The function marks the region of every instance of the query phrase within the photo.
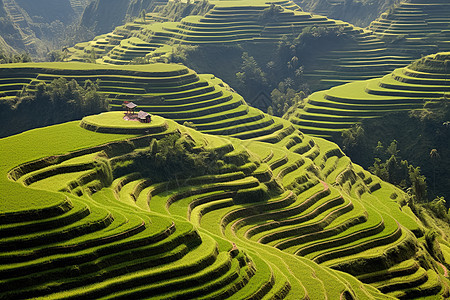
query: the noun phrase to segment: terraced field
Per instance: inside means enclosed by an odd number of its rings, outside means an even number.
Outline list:
[[[45,69],[41,64],[8,65],[0,74],[13,74],[16,81],[32,90],[34,80],[48,80],[60,76],[82,80],[96,76],[102,79],[101,89],[118,101],[133,99],[143,110],[166,117],[153,116],[151,124],[125,121],[122,112],[110,112],[73,122],[34,130],[0,140],[0,186],[3,191],[0,210],[0,249],[1,298],[151,298],[210,298],[257,299],[281,298],[294,299],[380,299],[432,296],[436,298],[448,297],[448,280],[443,276],[442,267],[426,252],[423,242],[425,228],[405,204],[403,192],[375,177],[350,161],[334,143],[302,135],[288,121],[270,117],[248,106],[219,79],[200,75],[180,65],[128,66],[124,68],[72,63],[48,65]],[[162,181],[134,165],[137,157],[146,157],[150,145],[169,136],[177,136],[180,144],[191,143],[193,149],[214,154],[221,165],[206,175],[181,177],[174,181]],[[228,98],[236,98],[242,111],[233,118],[228,111]],[[179,125],[186,121],[195,123],[199,131]],[[214,101],[205,96],[215,93],[223,93]],[[226,126],[219,122],[234,122]],[[118,109],[119,102],[111,104]]]
[[[439,51],[450,51],[450,31],[449,29],[450,21],[448,17],[450,13],[450,3],[445,0],[412,0],[407,2],[403,2],[396,6],[388,13],[383,14],[380,18],[374,21],[370,24],[369,29],[381,37],[388,37],[393,38],[400,37],[405,38],[410,43],[411,47],[416,47],[417,50],[426,45],[434,45],[439,47]]]
[[[203,16],[187,16],[179,22],[165,22],[163,17],[151,12],[145,22],[141,19],[116,28],[113,32],[96,37],[93,41],[78,44],[72,48],[70,60],[83,61],[94,52],[98,63],[122,65],[131,63],[135,59],[145,57],[151,61],[169,61],[175,44],[202,46],[247,43],[261,45],[272,45],[286,36],[296,37],[306,27],[323,27],[329,29],[338,28],[341,35],[347,37],[344,43],[329,45],[327,49],[321,49],[315,58],[307,61],[304,76],[312,86],[328,87],[345,82],[372,78],[386,74],[395,68],[403,66],[411,62],[417,53],[400,52],[396,49],[392,48],[370,31],[355,27],[348,23],[301,11],[301,9],[291,1],[209,1],[212,9]]]
[[[229,87],[219,79],[211,75],[199,75],[184,66],[178,65],[157,64],[138,66],[109,66],[81,63],[39,63],[35,64],[11,64],[6,68],[0,70],[0,91],[7,97],[1,98],[5,101],[14,96],[24,88],[30,91],[34,91],[36,84],[41,81],[50,82],[56,78],[63,77],[69,80],[76,79],[81,85],[86,80],[99,80],[100,92],[105,93],[110,100],[112,110],[123,110],[122,105],[124,101],[132,101],[137,104],[138,108],[150,113],[175,120],[179,123],[190,122],[192,126],[205,133],[230,136],[238,138],[258,138],[265,141],[278,141],[294,132],[292,125],[287,121],[277,118],[271,118],[260,111],[247,105],[241,96],[231,91]]]
[[[351,83],[314,93],[307,98],[305,107],[296,111],[289,119],[302,132],[318,136],[329,137],[339,135],[345,129],[349,128],[354,124],[366,118],[375,118],[393,112],[405,110],[421,109],[426,101],[441,101],[450,90],[450,70],[448,64],[450,57],[449,51],[427,56],[406,67],[397,69],[390,74],[381,78]]]

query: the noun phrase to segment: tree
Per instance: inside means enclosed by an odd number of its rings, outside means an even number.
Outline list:
[[[420,167],[415,167],[409,164],[407,160],[402,160],[399,153],[397,140],[393,140],[388,148],[385,150],[380,140],[374,150],[375,156],[373,165],[369,167],[369,171],[380,178],[401,188],[404,190],[408,190],[412,198],[410,203],[425,201],[427,193],[426,178],[420,172]],[[385,157],[390,157],[384,161]]]
[[[400,151],[398,149],[398,142],[395,140],[393,140],[390,145],[386,150],[387,153],[392,156],[397,156]]]
[[[54,51],[50,51],[47,55],[47,60],[51,62],[59,62],[63,61],[67,58],[68,52],[67,54],[67,50],[55,50]]]
[[[262,83],[266,83],[266,81],[265,74],[259,66],[253,56],[249,56],[248,52],[244,52],[242,55],[242,59],[243,61],[241,67],[241,75],[239,75],[244,82],[242,83],[246,83],[246,81],[258,81]]]
[[[76,80],[66,81],[68,80],[62,77],[54,80],[49,84],[42,82],[37,83],[35,92],[23,91],[21,97],[32,97],[36,103],[44,107],[52,122],[60,122],[83,117],[87,115],[107,111],[109,103],[104,95],[98,93],[99,85],[99,81],[95,82],[88,80],[85,81],[83,86],[80,86]],[[21,102],[19,98],[19,103]]]
[[[342,139],[342,143],[344,150],[350,150],[353,148],[355,148],[365,135],[365,133],[363,127],[359,124],[355,124],[349,129],[344,130],[341,134]]]
[[[439,153],[438,153],[437,149],[432,149],[430,152],[430,157],[432,161],[433,167],[433,193],[437,192],[436,191],[436,166],[437,162],[440,157]]]
[[[288,111],[290,107],[294,106],[298,106],[302,104],[306,94],[302,91],[298,92],[292,88],[294,84],[293,80],[288,77],[283,81],[279,83],[278,88],[274,89],[271,93],[272,107],[272,113],[277,116],[282,116]]]
[[[437,217],[447,221],[449,220],[449,217],[448,212],[446,206],[446,202],[444,198],[445,197],[436,197],[434,200],[429,203],[426,207],[428,207]]]
[[[411,184],[412,191],[417,201],[422,201],[422,202],[426,201],[427,197],[427,191],[426,180],[425,176],[421,175],[420,172],[420,167],[414,167],[410,165],[409,168],[409,176]]]

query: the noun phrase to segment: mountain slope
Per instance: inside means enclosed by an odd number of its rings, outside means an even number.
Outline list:
[[[423,108],[424,101],[444,101],[446,94],[449,90],[448,79],[450,75],[448,67],[449,52],[444,52],[427,56],[403,68],[397,69],[392,73],[381,78],[364,81],[359,81],[336,87],[329,90],[314,93],[307,98],[305,106],[291,115],[289,119],[306,133],[324,136],[340,135],[342,131],[349,128],[354,124],[366,118],[375,118],[393,112]]]
[[[111,1],[103,0],[93,0],[86,8],[83,13],[80,25],[92,30],[96,34],[102,34],[111,31],[114,27],[122,25],[127,18],[137,17],[142,10],[146,10],[151,11],[156,3],[164,3],[168,1],[142,0],[126,0],[128,1],[116,0]]]
[[[0,33],[5,41],[18,52],[27,52],[42,59],[52,47],[60,47],[60,40],[64,38],[64,32],[68,26],[77,21],[81,14],[81,12],[87,4],[87,0],[48,0],[38,1],[16,0],[2,0],[0,3],[0,16],[2,17]]]
[[[408,64],[418,53],[401,51],[380,39],[372,33],[342,21],[329,19],[323,16],[304,12],[291,1],[279,1],[273,2],[261,1],[255,2],[237,1],[233,2],[211,1],[207,4],[210,11],[204,10],[204,2],[197,2],[198,11],[208,11],[204,14],[187,16],[175,22],[163,14],[164,10],[149,13],[144,21],[140,18],[118,27],[112,32],[98,36],[92,41],[78,44],[70,49],[70,61],[94,61],[101,63],[118,65],[151,61],[165,62],[170,61],[181,62],[204,73],[213,73],[220,76],[235,88],[239,89],[239,82],[235,74],[241,71],[244,52],[255,59],[264,74],[275,74],[264,92],[269,93],[284,80],[292,80],[297,83],[298,79],[310,86],[313,90],[359,79],[366,79],[386,74],[394,68]],[[216,57],[225,44],[229,48],[227,55],[236,54],[223,63]],[[240,89],[247,99],[255,99],[262,86],[250,87],[251,93],[246,93],[244,88]],[[297,59],[295,68],[288,69],[288,63]],[[205,65],[205,61],[212,61],[216,63],[213,68],[211,63]],[[298,68],[299,76],[293,76]],[[430,51],[429,47],[425,47],[423,51]]]
[[[238,95],[228,91],[223,82],[210,76],[200,76],[180,65],[157,65],[114,67],[89,64],[60,63],[48,64],[9,65],[3,69],[17,78],[38,78],[45,81],[61,76],[82,81],[93,76],[102,78],[104,92],[119,100],[136,100],[138,107],[154,114],[150,123],[125,121],[123,112],[111,112],[84,118],[81,123],[73,122],[35,130],[0,140],[3,178],[0,182],[2,189],[13,191],[2,198],[1,229],[5,237],[1,239],[4,295],[26,297],[37,295],[58,298],[84,293],[88,297],[107,296],[114,292],[125,298],[148,295],[191,297],[231,297],[241,299],[250,297],[309,298],[314,299],[344,297],[375,299],[384,298],[374,287],[389,296],[407,298],[435,295],[443,298],[448,295],[448,280],[440,275],[442,268],[428,251],[423,236],[426,228],[413,214],[402,191],[384,182],[351,162],[335,144],[321,139],[314,139],[295,130],[288,121],[271,117],[248,107]],[[158,116],[159,112],[204,132],[242,138],[206,135]],[[11,151],[15,145],[21,145],[28,141],[23,151]],[[176,241],[170,242],[173,231],[170,224],[175,224]],[[176,160],[176,155],[163,149],[172,149],[184,158]],[[232,117],[228,111],[233,107],[240,113]],[[109,240],[109,245],[99,246],[98,240]],[[156,239],[140,240],[148,233]],[[85,250],[96,255],[78,255]],[[171,278],[159,283],[153,278]],[[355,277],[374,286],[362,285]],[[72,261],[74,253],[83,261]],[[40,265],[49,266],[42,275]],[[58,282],[53,281],[56,275],[65,279]]]
[[[298,0],[295,2],[306,11],[308,11],[336,19],[344,20],[345,21],[361,27],[365,27],[369,25],[371,21],[377,19],[381,14],[394,5],[402,1],[400,0],[378,0],[374,1],[360,0],[347,1],[343,0]]]

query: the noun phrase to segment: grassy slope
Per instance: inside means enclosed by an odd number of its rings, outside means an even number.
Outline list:
[[[318,261],[358,276],[380,267],[388,269],[402,261],[415,256],[417,241],[409,230],[420,236],[424,228],[405,207],[401,210],[398,203],[402,203],[402,192],[372,176],[354,164],[332,143],[319,139],[312,139],[294,130],[288,121],[274,118],[260,127],[238,129],[252,133],[247,137],[268,141],[278,146],[233,139],[229,149],[230,141],[203,135],[195,131],[180,127],[198,141],[206,140],[210,148],[228,149],[224,160],[237,166],[230,178],[217,177],[199,179],[188,184],[190,189],[198,190],[198,194],[188,197],[179,189],[171,187],[162,194],[161,185],[148,183],[138,174],[128,174],[115,180],[110,188],[103,189],[90,198],[89,194],[102,188],[96,180],[66,190],[82,196],[83,201],[108,201],[108,206],[135,207],[167,215],[174,199],[179,199],[176,217],[180,220],[188,220],[205,228],[209,233],[232,240],[236,240],[239,248],[252,249],[264,257],[266,252],[279,257],[281,264],[270,262],[276,282],[270,293],[284,293],[283,282],[288,282],[297,289],[303,289],[310,278],[299,271],[294,271],[282,266],[292,259],[272,248],[259,252],[262,246],[245,232],[258,232],[267,237],[259,241],[277,240],[276,245],[289,245],[289,252],[294,253],[304,246],[304,242],[315,240],[324,242],[331,237],[336,241],[329,250],[314,253],[312,257],[321,257]],[[17,159],[3,159],[3,173],[16,166],[40,158],[92,146],[125,137],[124,135],[111,135],[95,133],[77,127],[76,121],[67,124],[36,130],[1,140],[9,147],[38,143],[20,147],[29,153],[24,156],[18,153]],[[45,174],[46,168],[38,169],[18,180],[25,183],[32,182],[28,189],[5,178],[1,183],[15,192],[5,202],[21,204],[21,208],[13,205],[9,209],[22,209],[27,194],[35,193],[34,199],[45,198],[51,200],[39,203],[47,206],[65,200],[60,194],[34,190],[33,187],[59,189],[63,180],[71,186],[69,173],[41,179],[39,174]],[[381,215],[387,215],[384,230],[375,232],[360,230],[355,225],[364,223],[367,215],[378,209]],[[424,287],[424,293],[446,294],[445,284],[438,283],[443,279],[434,278],[431,284],[441,289]],[[164,89],[173,90],[169,95],[180,93],[177,88],[191,85],[177,79],[165,84]],[[116,118],[115,124],[121,124],[120,113],[110,113],[94,117],[96,124],[100,120],[107,121],[104,125]],[[294,202],[288,199],[279,202],[276,197],[280,187],[297,195]],[[94,157],[84,156],[64,163],[77,166],[81,163],[87,167]],[[230,128],[237,128],[258,110],[248,113],[244,113]],[[165,105],[156,105],[165,109],[174,108],[171,102],[186,101],[186,98],[170,98]],[[247,207],[249,219],[241,219],[238,212],[232,211]],[[268,189],[272,193],[269,202],[256,195]],[[214,191],[227,194],[225,198],[210,197],[206,194]],[[399,286],[389,289],[399,293],[409,293],[408,288]],[[342,286],[331,290],[325,289],[324,293],[341,293],[346,289]],[[242,162],[241,153],[251,153],[249,163]],[[168,120],[168,132],[172,132],[179,126]],[[247,199],[255,201],[256,207],[251,204],[238,202]],[[194,105],[199,102],[195,96],[187,102]],[[216,223],[209,221],[221,218],[220,227],[215,227]],[[203,119],[211,115],[207,104]],[[305,236],[307,240],[295,239],[299,232]],[[282,126],[277,131],[265,130],[274,126]],[[37,136],[43,136],[49,141],[43,144]],[[192,76],[191,72],[183,72],[178,76]],[[259,112],[265,122],[271,118]],[[114,154],[110,161],[119,159],[120,155]],[[237,189],[239,193],[230,195],[226,193]],[[394,255],[400,251],[405,251],[399,258]],[[229,219],[221,217],[230,214],[235,217]],[[348,286],[350,278],[346,277],[344,286]],[[306,290],[312,295],[320,290]],[[333,191],[330,197],[325,197],[329,190]],[[23,199],[15,202],[16,194]],[[372,221],[367,223],[366,229],[373,225]],[[75,171],[72,179],[81,174]],[[63,72],[70,76],[70,68]],[[310,264],[306,260],[301,260],[301,264]],[[322,189],[324,194],[313,194]],[[65,166],[56,164],[62,171]],[[245,101],[239,107],[246,108]],[[3,155],[8,155],[10,150],[6,150]],[[123,76],[118,70],[116,76]],[[213,190],[203,190],[206,186]],[[52,194],[57,198],[47,198]],[[149,109],[156,107],[149,104]],[[397,225],[393,218],[402,226]]]
[[[2,152],[3,161],[2,172],[5,176],[7,171],[21,163],[55,154],[62,154],[72,150],[77,150],[99,145],[103,143],[131,137],[127,136],[101,134],[88,131],[79,127],[77,122],[58,125],[30,131],[1,140],[2,149],[10,149],[27,142],[27,148],[18,148],[16,157],[8,152]],[[289,297],[298,299],[309,279],[307,274],[302,275],[304,268],[313,270],[320,277],[332,274],[334,279],[327,278],[329,284],[326,290],[311,290],[307,288],[312,297],[322,297],[324,292],[329,295],[338,295],[350,287],[340,283],[343,279],[339,279],[340,275],[329,270],[321,268],[302,259],[283,254],[270,247],[265,250],[256,244],[250,247],[243,242],[239,244],[239,248],[248,249],[249,254],[253,256],[261,275],[259,280],[264,280],[268,270],[264,273],[263,261],[259,261],[261,256],[263,260],[267,259],[267,254],[273,258],[269,268],[278,268],[273,271],[277,282],[287,274],[292,290]],[[9,182],[7,178],[3,177],[2,184],[7,185],[10,192],[2,203],[11,204],[17,203],[24,194],[28,196],[26,203],[29,210],[50,206],[60,201],[63,195],[45,190],[37,191],[32,188],[26,188],[17,183]],[[102,284],[94,284],[88,285],[80,291],[72,290],[53,295],[50,297],[64,297],[81,292],[87,295],[92,291],[100,291],[100,296],[102,288],[110,284],[115,289],[112,279]],[[203,139],[207,140],[210,147],[220,144],[220,139],[194,134]],[[128,205],[117,202],[110,202],[107,207],[111,210],[125,209]],[[20,211],[21,207],[13,205],[6,207],[2,206],[2,215],[9,211]],[[376,295],[375,290],[366,287],[366,292],[359,291],[359,287],[354,286],[352,293],[366,293]],[[33,206],[33,202],[28,201],[33,193],[37,193],[37,206]],[[96,203],[88,198],[84,198],[94,211]],[[246,298],[244,289],[234,296],[238,298]],[[142,211],[136,214],[142,216],[147,214],[156,220],[154,214],[146,213]],[[211,235],[213,231],[203,231],[202,235]],[[55,185],[46,187],[50,190],[55,190]],[[272,265],[275,261],[287,265]],[[259,282],[255,276],[254,285],[258,286]],[[113,280],[132,280],[120,277]],[[135,211],[132,204],[128,210]],[[221,239],[213,235],[220,243]],[[349,282],[354,282],[353,279],[348,278]],[[209,237],[203,236],[206,241]],[[52,198],[52,193],[57,198]],[[335,282],[330,286],[330,281]],[[318,279],[316,284],[322,280]],[[75,197],[72,201],[77,201]],[[176,264],[172,265],[176,269]],[[129,294],[132,290],[124,294]],[[184,131],[187,129],[179,128]],[[287,264],[291,265],[288,269]]]
[[[51,155],[63,154],[67,152],[90,147],[116,140],[119,140],[130,137],[127,135],[108,134],[102,135],[87,131],[79,127],[79,121],[67,123],[30,131],[15,136],[2,139],[2,146],[0,150],[2,158],[0,166],[3,179],[0,181],[1,191],[10,191],[10,197],[2,193],[2,201],[1,212],[6,213],[23,211],[36,209],[45,207],[59,203],[65,198],[62,195],[48,192],[26,189],[19,184],[12,182],[6,178],[6,174],[14,167],[16,167],[25,162],[28,162],[49,156],[49,149],[53,150]],[[13,197],[14,201],[6,198]]]
[[[446,82],[448,75],[443,67],[448,56],[448,51],[435,55],[431,55],[415,62],[409,66],[397,70],[381,78],[364,81],[359,81],[335,87],[329,90],[317,92],[309,96],[304,107],[299,109],[289,117],[294,124],[307,133],[337,138],[343,130],[348,129],[354,124],[366,118],[372,118],[382,116],[390,113],[423,108],[424,99],[438,101],[443,98],[448,89]]]
[[[185,60],[185,64],[202,72],[213,72],[204,62],[196,59],[203,47],[214,49],[214,45],[231,45],[243,44],[246,52],[257,59],[259,66],[265,66],[268,62],[267,57],[276,62],[279,57],[271,57],[271,53],[266,53],[264,59],[258,60],[258,54],[261,50],[261,44],[270,48],[269,52],[277,50],[269,47],[276,42],[281,41],[283,36],[297,36],[306,27],[322,26],[329,29],[340,28],[342,36],[334,40],[345,41],[349,46],[323,42],[320,46],[324,51],[302,49],[292,55],[299,57],[312,56],[316,59],[301,60],[300,64],[305,65],[304,78],[311,86],[330,86],[357,79],[365,79],[384,74],[395,66],[399,67],[409,62],[415,54],[398,53],[369,32],[341,21],[329,19],[323,16],[303,12],[291,1],[280,1],[274,2],[282,11],[273,16],[267,12],[270,6],[264,1],[211,1],[213,7],[205,16],[187,16],[179,22],[161,22],[165,17],[154,14],[144,22],[140,19],[116,28],[113,32],[96,37],[93,41],[76,45],[71,51],[71,60],[83,60],[95,51],[97,62],[109,64],[129,64],[133,59],[146,57],[156,61],[170,61],[172,49],[176,57],[177,51],[166,45],[181,44],[201,46],[200,49]],[[216,60],[216,53],[206,57],[222,70],[219,75],[232,85],[236,86],[234,75],[240,71],[241,54],[220,64],[220,59]],[[259,91],[254,91],[250,98],[254,98]],[[263,67],[263,71],[268,73],[272,71]],[[285,61],[289,61],[292,57],[285,57]],[[275,81],[272,88],[279,84]],[[230,49],[234,52],[240,49]],[[200,70],[197,66],[204,66]]]

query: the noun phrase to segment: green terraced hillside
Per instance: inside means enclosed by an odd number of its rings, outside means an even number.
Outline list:
[[[450,51],[450,3],[446,0],[411,0],[399,4],[395,6],[387,13],[382,14],[381,17],[371,23],[369,27],[374,33],[384,38],[405,38],[407,43],[411,44],[411,47],[415,47],[419,49],[425,45],[437,45],[440,51]]]
[[[365,27],[369,25],[372,21],[376,19],[384,12],[392,6],[403,1],[401,0],[359,0],[355,1],[337,0],[296,0],[296,3],[300,5],[303,10],[327,16],[336,19],[343,20],[358,26]]]
[[[130,154],[140,151],[154,138],[171,135],[176,131],[195,140],[196,145],[220,152],[220,157],[234,162],[237,153],[247,153],[245,148],[224,138],[200,135],[169,120],[153,125],[161,128],[160,134],[141,136],[97,133],[81,128],[78,121],[36,130],[1,140],[2,171],[1,188],[10,192],[3,195],[0,214],[1,282],[0,296],[4,299],[31,298],[35,299],[110,298],[192,298],[213,299],[220,298],[247,299],[276,298],[339,297],[343,295],[363,295],[373,299],[380,299],[382,295],[373,288],[363,285],[353,278],[317,265],[304,258],[293,256],[259,246],[248,246],[234,238],[238,246],[202,228],[196,229],[195,222],[186,217],[164,211],[163,202],[170,191],[180,192],[190,186],[178,187],[172,183],[154,183],[137,173],[124,173],[119,178],[111,177]],[[251,197],[261,183],[252,173],[260,162],[255,157],[246,164],[237,163],[234,167],[222,170],[223,174],[191,179],[191,189],[203,181],[203,189],[192,193],[193,201],[171,198],[189,204],[193,214],[198,215],[233,203],[233,197],[244,199],[247,194]],[[109,113],[110,127],[118,121],[117,129],[121,131],[122,113]],[[21,144],[29,146],[11,156],[7,149],[19,149]],[[194,195],[209,192],[210,197],[202,199]],[[105,119],[100,117],[92,121],[104,123]],[[161,204],[163,210],[149,207]],[[198,209],[209,203],[211,208]],[[325,280],[329,288],[324,290]]]
[[[111,66],[83,63],[31,63],[29,64],[10,64],[0,70],[0,91],[4,94],[0,101],[8,101],[24,88],[32,92],[40,81],[49,82],[60,77],[70,80],[75,79],[82,85],[86,79],[99,80],[100,92],[105,93],[111,102],[111,109],[116,110],[123,110],[122,105],[124,101],[132,101],[136,103],[139,109],[174,120],[181,124],[189,122],[196,128],[205,133],[230,136],[238,138],[258,138],[265,141],[278,141],[295,131],[290,123],[282,119],[269,117],[253,107],[249,107],[241,96],[231,91],[227,85],[212,75],[199,75],[184,66],[172,64],[157,64],[137,66]]]
[[[314,93],[307,98],[305,106],[291,115],[289,119],[302,132],[318,136],[331,137],[339,136],[343,130],[349,128],[354,124],[366,118],[375,118],[393,112],[423,108],[425,101],[441,101],[450,92],[450,52],[443,52],[422,58],[406,67],[397,69],[392,73],[381,78],[364,81],[359,81],[335,87],[327,90]]]
[[[295,37],[308,27],[323,27],[329,29],[338,28],[344,42],[327,45],[326,49],[311,51],[313,56],[304,62],[305,66],[304,77],[311,86],[326,87],[354,80],[362,80],[386,74],[395,68],[403,66],[411,62],[417,53],[406,53],[388,45],[371,32],[342,21],[329,19],[323,16],[304,12],[291,1],[260,1],[208,1],[212,8],[204,15],[189,16],[184,18],[179,22],[163,22],[165,17],[154,13],[148,14],[146,19],[139,18],[132,22],[116,28],[113,32],[96,37],[93,41],[78,44],[71,48],[70,60],[79,61],[96,58],[97,63],[110,64],[129,64],[135,59],[146,58],[152,61],[170,61],[172,46],[177,44],[202,46],[215,45],[235,45],[244,43],[262,45],[258,48],[272,47],[284,37]]]
[[[413,214],[402,191],[372,175],[350,161],[335,144],[318,138],[314,139],[299,132],[288,121],[270,117],[238,100],[239,114],[230,117],[228,100],[239,95],[228,91],[224,82],[210,76],[200,76],[181,65],[128,66],[124,68],[86,64],[63,63],[46,68],[41,64],[11,65],[3,69],[3,74],[14,74],[24,86],[36,79],[47,80],[60,76],[82,80],[96,76],[102,79],[104,91],[119,99],[136,99],[142,109],[155,114],[149,124],[123,120],[124,112],[115,111],[87,117],[82,120],[33,130],[0,140],[0,187],[1,193],[0,222],[0,298],[124,298],[273,299],[375,299],[431,297],[444,298],[449,296],[446,266],[433,259],[426,249],[424,235],[427,229]],[[208,164],[183,165],[164,169],[159,163],[169,140],[175,149],[183,149],[188,158],[200,154]],[[167,119],[171,116],[179,122],[196,120],[197,131]],[[174,179],[165,179],[154,170],[162,170]],[[228,96],[209,98],[216,91]],[[191,172],[176,173],[187,166]],[[166,118],[157,116],[159,110]],[[207,135],[198,131],[220,135]]]

